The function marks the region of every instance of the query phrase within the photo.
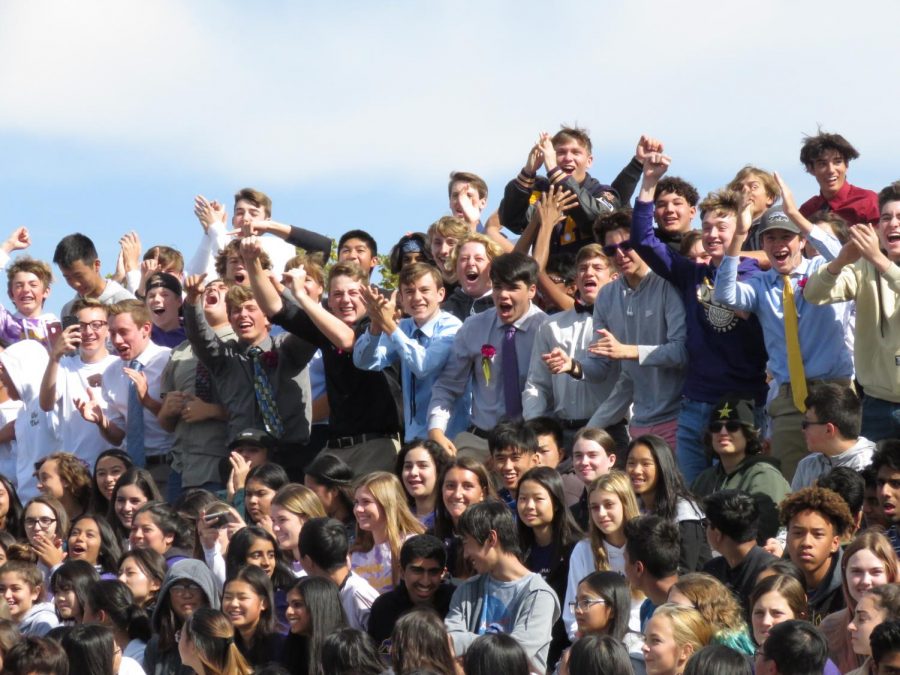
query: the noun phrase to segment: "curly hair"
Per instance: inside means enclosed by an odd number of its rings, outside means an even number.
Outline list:
[[[708,574],[699,572],[692,572],[679,577],[673,587],[690,600],[697,611],[702,615],[704,619],[714,627],[716,634],[738,632],[746,629],[742,608],[731,592],[716,578]]]
[[[809,487],[800,490],[786,497],[779,505],[781,524],[788,528],[791,520],[801,512],[810,510],[818,512],[833,525],[836,535],[841,536],[850,531],[854,525],[854,520],[845,500],[832,490],[816,487]]]
[[[83,462],[73,454],[64,452],[57,452],[46,456],[35,463],[35,469],[39,472],[42,465],[51,460],[56,462],[56,471],[64,487],[71,495],[83,511],[88,509],[91,500],[92,480],[90,472]]]

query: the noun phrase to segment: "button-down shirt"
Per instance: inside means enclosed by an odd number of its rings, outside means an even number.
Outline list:
[[[851,225],[866,222],[874,225],[879,221],[880,215],[877,196],[875,192],[854,186],[847,181],[832,198],[827,199],[820,194],[808,199],[799,209],[802,214],[807,217],[820,210],[832,211],[843,218]]]
[[[593,330],[606,329],[622,344],[638,346],[638,359],[617,361],[591,354],[582,365],[586,377],[595,381],[604,381],[616,363],[620,363],[621,373],[614,392],[593,418],[591,424],[608,425],[622,419],[621,411],[622,401],[630,396],[633,401],[633,424],[640,426],[649,426],[674,419],[678,413],[687,362],[685,310],[677,289],[650,270],[632,290],[623,276],[601,288],[594,305]],[[607,409],[609,414],[599,414]]]
[[[254,386],[253,364],[248,352],[250,345],[234,339],[221,340],[207,323],[202,307],[198,304],[185,306],[185,327],[195,354],[209,369],[219,395],[229,414],[229,438],[234,438],[242,430],[248,428],[266,428],[258,406]],[[284,433],[280,441],[299,445],[308,441],[310,432],[311,404],[308,364],[316,348],[308,342],[288,333],[283,333],[274,337],[269,336],[258,345],[265,352],[275,352],[277,362],[274,367],[265,365],[277,408],[284,426]]]
[[[227,446],[229,441],[227,423],[220,419],[208,419],[189,423],[179,417],[176,423],[174,434],[172,468],[181,474],[183,485],[189,487],[220,481],[219,466],[220,459],[228,454]],[[196,386],[198,360],[189,341],[185,341],[171,351],[171,358],[162,375],[161,393],[176,391],[191,395],[197,395]],[[236,337],[229,324],[216,331],[220,339],[227,341]],[[221,404],[214,382],[210,382],[212,398],[211,403]],[[212,374],[207,375],[212,381]]]
[[[436,382],[432,394],[428,425],[429,429],[438,429],[445,431],[455,405],[470,383],[472,388],[472,412],[470,418],[471,423],[482,430],[490,430],[506,415],[503,385],[502,360],[502,347],[506,326],[497,317],[496,309],[490,309],[467,319],[456,335],[446,367]],[[520,393],[525,387],[533,344],[539,327],[546,319],[546,314],[532,303],[523,316],[512,324],[517,328],[516,345]],[[494,346],[495,354],[489,361],[489,380],[485,378],[482,362],[482,347],[486,345]]]
[[[412,318],[401,319],[395,331],[389,335],[382,333],[379,337],[372,336],[368,330],[359,336],[354,347],[353,360],[356,367],[368,370],[380,370],[392,364],[400,363],[402,385],[406,441],[427,437],[427,420],[432,388],[448,360],[455,335],[462,325],[460,320],[448,312],[440,311],[419,328]],[[451,437],[467,428],[469,412],[465,396],[458,401],[448,427]],[[415,415],[412,410],[413,393],[415,402]]]
[[[129,366],[130,361],[120,361],[109,366],[102,376],[103,397],[108,403],[107,413],[110,421],[123,430],[126,426],[131,379],[124,373],[124,368]],[[148,396],[160,401],[162,373],[169,361],[171,349],[157,345],[149,341],[146,347],[136,359],[143,367],[142,372],[146,377],[148,388]],[[166,454],[171,447],[174,439],[172,435],[161,428],[154,413],[145,407],[143,414],[144,425],[144,442],[147,456],[152,456]]]
[[[842,319],[845,308],[844,303],[818,306],[809,303],[804,299],[802,290],[811,274],[836,256],[840,249],[839,241],[815,226],[807,238],[822,255],[802,260],[789,276],[791,281],[798,318],[799,340],[806,379],[848,379],[852,377],[853,367],[851,355],[845,343]],[[772,269],[740,282],[736,280],[738,258],[726,256],[719,270],[714,296],[716,301],[741,310],[753,311],[759,317],[769,358],[767,366],[779,386],[790,382],[784,325],[783,296],[784,287],[781,274]]]
[[[573,308],[550,317],[538,330],[533,349],[523,399],[523,414],[526,419],[547,415],[569,420],[589,419],[614,388],[619,372],[617,365],[603,382],[593,382],[585,378],[577,380],[566,374],[552,375],[541,356],[559,346],[569,357],[583,363],[588,357],[587,347],[595,338],[591,308],[584,312],[578,312]]]

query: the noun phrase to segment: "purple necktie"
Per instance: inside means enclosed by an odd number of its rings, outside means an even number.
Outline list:
[[[515,325],[507,325],[505,331],[502,355],[503,383],[506,414],[509,418],[521,417],[522,413],[521,395],[519,379],[519,372],[515,339],[517,331]]]

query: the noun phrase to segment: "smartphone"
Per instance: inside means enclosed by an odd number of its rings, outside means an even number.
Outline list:
[[[64,330],[72,326],[79,324],[78,318],[73,315],[68,315],[62,318],[61,326],[62,330]]]
[[[218,529],[225,528],[228,524],[238,522],[230,510],[213,513],[209,513],[205,515],[204,520],[205,524],[213,528]]]

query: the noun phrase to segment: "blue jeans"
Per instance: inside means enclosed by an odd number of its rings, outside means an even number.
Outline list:
[[[689,487],[700,473],[711,465],[704,440],[711,415],[717,404],[704,402],[683,398],[678,418],[678,426],[676,434],[677,445],[676,458],[678,466],[684,478],[685,484]],[[758,404],[755,408],[755,422],[757,429],[763,430],[765,421],[765,411],[764,406]]]
[[[862,422],[861,435],[874,442],[890,438],[900,438],[900,404],[866,395],[863,401]]]

